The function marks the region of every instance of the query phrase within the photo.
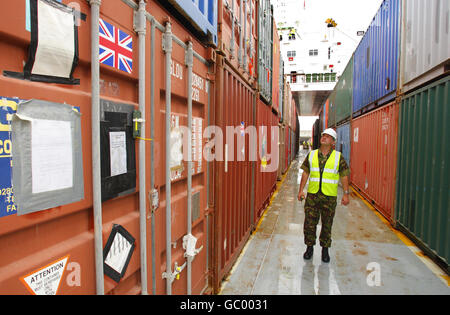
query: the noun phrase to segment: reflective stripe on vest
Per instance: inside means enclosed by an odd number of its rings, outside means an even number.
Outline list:
[[[321,189],[322,193],[328,196],[337,196],[339,177],[339,164],[341,153],[333,150],[324,167],[322,177],[322,182]],[[316,193],[319,191],[321,178],[318,155],[320,151],[315,150],[310,153],[309,159],[310,173],[308,193]]]

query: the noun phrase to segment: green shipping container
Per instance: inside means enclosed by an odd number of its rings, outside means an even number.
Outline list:
[[[337,126],[336,125],[336,106],[335,102],[336,98],[336,86],[334,90],[333,90],[328,98],[329,102],[329,108],[328,106],[329,111],[328,116],[328,126],[329,128]]]
[[[353,54],[342,75],[336,85],[335,107],[335,116],[336,124],[337,124],[351,117],[352,110],[353,81]]]
[[[449,273],[448,264],[450,260],[449,240],[450,222],[450,206],[449,202],[450,190],[450,101],[449,97],[450,85],[450,75],[427,86],[404,96],[401,103],[400,116],[397,177],[396,208],[397,227],[404,232],[426,253],[431,257]]]

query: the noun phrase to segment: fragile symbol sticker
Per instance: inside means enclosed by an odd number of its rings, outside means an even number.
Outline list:
[[[22,282],[33,295],[56,295],[58,292],[61,280],[67,265],[67,262],[70,256],[68,255],[60,259],[25,276],[20,279]]]

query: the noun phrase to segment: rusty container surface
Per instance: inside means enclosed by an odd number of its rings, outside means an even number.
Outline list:
[[[256,109],[256,92],[234,71],[232,67],[225,62],[225,58],[219,55],[217,59],[214,116],[215,124],[223,133],[223,144],[216,142],[215,146],[216,158],[214,165],[214,243],[212,248],[214,275],[214,291],[218,292],[222,279],[227,275],[249,237],[254,225],[255,212],[253,206],[255,195],[254,179],[256,160],[250,158],[257,150],[255,121]],[[214,138],[219,141],[217,133]]]
[[[397,158],[398,131],[399,115],[399,103],[393,102],[352,121],[350,137],[351,145],[351,182],[362,194],[366,198],[389,220],[393,223],[394,217],[394,210]]]
[[[275,20],[273,20],[273,69],[272,92],[272,108],[276,113],[280,113],[280,104],[282,104],[282,95],[280,95],[280,72],[281,50],[280,41],[277,29]]]
[[[283,107],[284,105],[283,112],[283,122],[289,127],[290,125],[291,113],[291,109],[292,101],[291,103],[292,97],[292,92],[290,87],[289,80],[287,80],[287,75],[285,75],[284,82],[284,96]]]
[[[283,173],[285,173],[287,170],[290,164],[291,160],[291,150],[290,133],[290,129],[288,125],[287,125],[285,129],[285,164]]]
[[[257,50],[258,46],[257,37],[257,7],[258,1],[254,0],[241,1],[237,0],[218,0],[218,54],[225,56],[225,61],[231,65],[235,72],[244,78],[250,86],[255,87],[257,76]]]
[[[286,128],[284,124],[279,124],[279,164],[277,178],[279,180],[281,180],[282,176],[284,173],[285,163],[286,165],[285,158],[285,132],[285,128]]]
[[[92,164],[91,95],[91,8],[86,1],[72,1],[86,17],[86,21],[81,20],[78,27],[79,51],[79,62],[73,73],[74,78],[80,78],[80,85],[66,85],[27,81],[0,76],[0,97],[16,97],[22,100],[34,99],[71,105],[77,107],[81,113],[81,130],[83,165],[84,197],[81,201],[34,213],[19,216],[13,214],[0,218],[0,293],[27,294],[27,289],[20,279],[63,257],[68,257],[66,269],[61,278],[58,294],[96,294],[94,237]],[[154,101],[147,92],[145,104],[146,135],[149,139],[151,123],[154,119],[154,159],[151,158],[150,141],[146,146],[146,192],[141,192],[148,196],[150,191],[151,163],[155,169],[155,185],[159,195],[159,206],[155,211],[155,247],[151,248],[151,225],[150,206],[147,198],[146,213],[147,285],[151,294],[153,279],[156,285],[156,294],[164,294],[166,285],[161,276],[166,269],[165,208],[166,203],[164,170],[166,161],[165,150],[165,56],[162,47],[162,32],[157,28],[152,39],[150,23],[147,19],[145,78],[148,90],[154,88]],[[131,36],[133,49],[129,73],[105,64],[100,64],[100,97],[102,101],[130,105],[138,109],[138,78],[139,68],[138,37],[133,28],[133,8],[121,1],[103,1],[100,7],[100,18],[111,26]],[[114,224],[121,224],[135,239],[136,247],[123,277],[117,282],[104,275],[104,293],[109,294],[139,294],[141,290],[141,276],[139,212],[139,178],[136,174],[136,188],[124,195],[102,202],[102,239],[105,246]],[[12,1],[0,14],[0,45],[3,52],[9,52],[0,58],[0,69],[21,72],[30,44],[30,34],[26,29],[26,14],[25,1]],[[207,175],[205,162],[195,160],[192,182],[193,192],[193,212],[192,233],[197,239],[197,247],[204,246],[192,263],[192,293],[200,294],[207,284],[207,260],[206,189]],[[184,161],[182,167],[172,173],[172,267],[176,261],[181,266],[185,261],[182,240],[187,231],[187,165]],[[185,49],[174,42],[172,60],[172,126],[187,125],[187,72],[185,64]],[[208,67],[194,58],[194,85],[193,100],[194,132],[199,138],[207,124],[208,106]],[[148,1],[146,9],[162,25],[169,15],[156,1]],[[173,294],[186,294],[186,268],[173,284]],[[190,35],[186,29],[172,18],[172,33],[184,42]],[[193,48],[196,53],[206,58],[209,50],[194,39]],[[139,164],[138,141],[132,143],[136,150],[136,169]],[[152,278],[152,258],[155,258],[156,279]],[[155,79],[151,81],[150,70],[154,65]],[[151,117],[150,107],[154,107],[155,118]],[[198,140],[195,145],[200,149],[204,144]],[[151,40],[155,48],[151,57]]]
[[[271,197],[276,187],[276,183],[278,164],[278,123],[277,116],[272,112],[271,108],[262,101],[258,99],[257,104],[257,119],[256,124],[258,131],[258,162],[256,166],[255,187],[255,223],[258,222],[264,210],[268,205]]]
[[[209,91],[214,91],[214,86],[210,81],[209,67],[198,59],[194,58],[193,68],[192,97],[192,157],[193,161],[192,178],[192,235],[197,238],[196,248],[204,247],[192,262],[192,294],[201,294],[207,285],[208,270],[207,261],[207,208],[207,166],[202,154],[206,143],[203,137],[204,131],[208,124],[208,111],[212,106],[212,99],[208,96]],[[155,149],[154,165],[155,169],[155,185],[160,194],[160,206],[155,213],[156,241],[155,245],[156,285],[156,294],[166,294],[166,280],[160,276],[166,269],[166,247],[165,226],[166,220],[165,167],[168,157],[165,156],[165,119],[166,115],[165,98],[165,78],[163,42],[163,33],[156,29],[155,38],[155,119],[154,123],[155,137],[154,143]],[[171,218],[172,224],[171,241],[172,272],[176,262],[179,267],[186,262],[183,239],[187,232],[187,162],[183,161],[181,167],[171,168]],[[185,58],[185,48],[173,40],[173,47],[171,65],[171,127],[173,131],[182,126],[187,127],[187,109],[188,86],[187,81],[188,73]],[[187,267],[179,275],[172,285],[172,294],[187,294]],[[172,22],[172,33],[182,41],[187,41],[191,36],[179,22]],[[162,25],[170,14],[155,4],[151,6],[151,13]],[[195,52],[205,59],[211,60],[211,51],[193,39],[193,48]]]

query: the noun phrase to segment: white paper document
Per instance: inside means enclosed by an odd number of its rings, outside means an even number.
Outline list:
[[[70,188],[73,186],[73,161],[72,142],[71,121],[61,121],[32,119],[32,192],[33,194]]]
[[[74,55],[75,55],[74,34],[74,18],[72,12],[64,12],[42,1],[38,1],[38,43],[34,65],[32,71],[33,74],[54,76],[68,78],[72,70]]]
[[[127,173],[127,160],[126,139],[126,135],[124,131],[119,132],[109,132],[110,140],[110,156],[111,176],[115,176]]]

